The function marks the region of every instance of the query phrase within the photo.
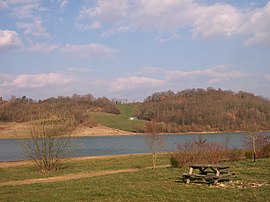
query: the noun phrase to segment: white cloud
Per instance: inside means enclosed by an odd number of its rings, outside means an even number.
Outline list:
[[[0,9],[4,9],[8,8],[8,4],[4,1],[1,1],[0,4]]]
[[[242,15],[241,11],[237,9],[230,5],[222,4],[215,4],[210,6],[195,6],[194,9],[189,11],[193,19],[192,30],[193,36],[200,35],[206,38],[210,38],[220,36],[229,37],[237,33],[240,25]]]
[[[265,75],[264,78],[265,80],[270,81],[270,75]]]
[[[87,68],[77,67],[71,67],[67,69],[69,72],[74,73],[87,73],[95,71],[91,68]]]
[[[95,21],[91,23],[90,28],[90,29],[94,30],[99,29],[102,27],[100,23],[101,22]]]
[[[12,95],[21,96],[25,95],[32,98],[37,99],[44,97],[57,96],[65,94],[74,92],[72,86],[74,83],[74,77],[66,74],[56,73],[52,73],[30,74],[20,74],[16,75],[12,74],[6,74],[0,73],[0,88],[1,96],[7,98]]]
[[[189,21],[189,16],[188,11],[193,5],[193,1],[189,0],[166,0],[168,1],[160,0],[149,0],[147,1],[141,0],[135,1],[134,6],[137,9],[130,13],[130,19],[133,25],[140,29],[143,29],[153,31],[173,31],[178,29],[183,26],[187,25]]]
[[[111,82],[110,88],[112,92],[127,91],[137,89],[143,89],[160,86],[164,84],[164,81],[152,78],[145,77],[131,76],[129,77],[122,77],[115,80]]]
[[[69,4],[69,0],[50,0],[55,3],[56,3],[61,11],[65,10],[66,8]]]
[[[37,18],[36,18],[31,22],[24,22],[26,23],[20,22],[16,23],[16,25],[20,28],[24,30],[24,34],[29,37],[33,36],[37,38],[50,38],[50,36],[48,32],[47,32],[43,26],[43,24],[41,20]]]
[[[174,34],[170,35],[171,36],[165,38],[159,37],[156,38],[155,41],[156,42],[160,44],[167,43],[171,41],[179,40],[182,38],[177,34]]]
[[[192,33],[192,37],[201,37],[205,38],[222,37],[231,37],[237,35],[247,36],[248,38],[243,45],[249,45],[257,43],[270,42],[270,1],[266,6],[259,8],[240,9],[225,3],[217,3],[210,5],[203,4],[198,1],[192,0],[139,0],[135,1],[123,0],[115,0],[111,1],[101,0],[97,0],[95,5],[81,10],[77,19],[83,29],[104,29],[101,36],[109,36],[114,33],[118,32],[139,31],[149,31],[168,32],[175,33],[184,29],[188,29]],[[155,40],[162,43],[175,38],[171,38],[164,39],[160,38]]]
[[[7,1],[8,4],[10,9],[11,9],[11,14],[15,17],[19,19],[33,19],[37,13],[42,12],[40,11],[44,10],[40,5],[40,1],[36,0],[28,0],[24,1],[22,0],[18,0],[16,1]]]
[[[95,7],[84,8],[81,10],[77,19],[80,20],[87,20],[90,18],[94,18],[98,19],[89,24],[92,26],[88,26],[84,27],[84,29],[88,27],[91,28],[101,28],[103,22],[104,23],[113,23],[122,19],[127,15],[128,7],[128,1],[126,0],[109,0],[111,1],[103,0],[98,0]],[[90,23],[85,23],[88,24]]]
[[[140,70],[140,73],[144,73],[142,74],[147,73],[156,73],[165,72],[166,70],[166,69],[159,67],[145,66],[144,68],[143,66]]]
[[[42,87],[50,85],[59,85],[66,84],[72,81],[72,78],[69,77],[65,75],[57,73],[50,73],[46,74],[44,73],[42,74],[25,74],[17,75],[10,85],[17,88],[35,88]]]
[[[251,11],[246,15],[246,19],[245,21],[240,28],[240,32],[247,35],[249,37],[244,43],[244,45],[250,45],[260,43],[266,43],[270,44],[270,3],[269,1],[265,7],[256,9]]]
[[[99,44],[92,44],[72,45],[68,44],[64,45],[58,44],[40,43],[37,43],[35,44],[31,44],[23,49],[23,51],[27,51],[40,53],[44,53],[59,52],[64,55],[66,55],[81,58],[98,58],[109,57],[114,55],[119,51],[116,49]]]
[[[63,54],[70,55],[77,57],[85,58],[90,57],[90,58],[95,57],[100,57],[111,56],[115,54],[118,50],[103,45],[97,44],[84,44],[82,45],[66,45],[61,47],[61,51]]]
[[[36,3],[40,2],[40,0],[5,0],[9,5],[20,4],[27,4]]]
[[[20,39],[17,33],[17,32],[10,30],[0,30],[0,52],[3,51],[7,51],[9,50],[18,48],[22,46],[21,40]]]
[[[49,53],[59,49],[60,47],[60,45],[56,44],[52,44],[40,43],[36,43],[38,44],[34,44],[30,45],[23,50],[33,52],[45,53]]]
[[[178,82],[189,81],[191,80],[206,83],[210,85],[210,84],[219,83],[230,80],[235,79],[245,78],[245,77],[249,76],[249,74],[245,72],[240,71],[231,69],[228,65],[218,65],[218,66],[211,68],[201,70],[185,71],[168,71],[167,73],[167,77],[166,77],[169,82]]]
[[[1,73],[0,71],[0,85],[10,80],[11,76],[9,74]]]

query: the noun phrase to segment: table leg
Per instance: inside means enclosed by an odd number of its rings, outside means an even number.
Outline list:
[[[193,168],[191,166],[189,169],[189,174],[192,174],[193,170]],[[188,177],[186,183],[189,184],[190,183],[190,179]]]
[[[218,168],[216,171],[216,176],[220,176],[220,170]],[[214,180],[214,184],[217,184],[218,182],[218,178]]]

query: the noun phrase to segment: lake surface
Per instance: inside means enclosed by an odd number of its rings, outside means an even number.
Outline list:
[[[89,137],[83,137],[71,138],[73,147],[71,155],[72,157],[93,156],[113,155],[122,154],[127,154],[148,153],[150,152],[146,142],[144,136],[138,135],[133,136],[121,136]],[[25,160],[27,159],[23,153],[20,146],[23,139],[0,139],[0,162],[6,161],[10,161]],[[203,134],[202,137],[206,139],[208,143],[212,142],[216,142],[225,145],[227,141],[229,148],[243,148],[245,144],[245,133],[227,133],[225,134]],[[177,145],[178,145],[187,141],[198,138],[201,135],[195,134],[178,134],[180,135],[172,134],[161,135],[164,137],[164,146],[162,150],[164,152],[172,152],[177,151]],[[270,133],[263,133],[269,135]]]

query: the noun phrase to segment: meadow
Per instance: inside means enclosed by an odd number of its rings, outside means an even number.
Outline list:
[[[235,162],[224,162],[230,165],[230,170],[238,174],[231,181],[218,183],[218,185],[214,185],[206,183],[194,182],[189,185],[185,184],[182,180],[182,173],[187,171],[188,167],[176,168],[169,167],[169,160],[170,154],[161,154],[158,159],[158,166],[164,165],[155,171],[151,169],[151,155],[135,155],[106,157],[99,159],[69,160],[61,164],[60,168],[57,172],[47,173],[41,173],[32,165],[4,167],[0,167],[0,201],[218,201],[269,201],[270,191],[270,158],[260,159],[255,164],[250,160],[246,160]],[[42,183],[42,182],[24,185],[3,186],[3,183],[13,181],[17,182],[27,179],[53,178],[59,176],[67,176],[73,174],[77,174],[83,176],[77,179]],[[86,173],[100,173],[108,171],[117,171],[125,169],[135,169],[132,171],[119,173],[115,172],[89,177],[83,177]]]
[[[120,110],[120,114],[116,115],[117,114],[112,114],[101,112],[97,112],[93,113],[93,115],[96,121],[100,124],[108,127],[130,132],[143,132],[145,121],[143,120],[129,120],[129,118],[134,116],[136,113],[136,103],[132,103],[128,104],[118,104],[117,107]]]

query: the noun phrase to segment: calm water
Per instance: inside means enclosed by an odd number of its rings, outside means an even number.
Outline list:
[[[86,156],[99,156],[106,155],[127,154],[144,153],[148,153],[149,149],[145,141],[144,136],[119,136],[113,137],[109,136],[101,137],[87,137],[71,138],[74,146],[71,156],[75,157]],[[23,139],[0,139],[0,161],[10,161],[23,160],[27,159],[21,150],[20,145]],[[229,133],[227,134],[204,134],[203,137],[209,142],[217,142],[223,144],[227,141],[230,148],[242,148],[244,144],[244,139],[245,134],[241,133]],[[197,134],[182,134],[180,135],[163,135],[164,139],[164,146],[163,151],[170,152],[177,151],[177,145],[183,143],[188,140],[192,140],[193,138],[197,138],[200,136]],[[270,133],[265,133],[269,135]]]

